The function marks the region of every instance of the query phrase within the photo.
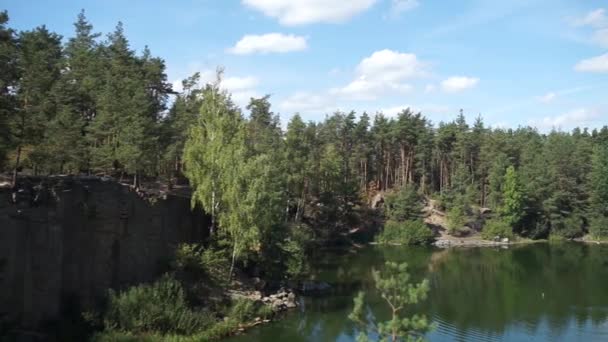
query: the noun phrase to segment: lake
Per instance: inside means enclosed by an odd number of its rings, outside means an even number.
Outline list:
[[[429,297],[422,305],[412,308],[413,312],[424,314],[438,326],[426,337],[430,341],[608,341],[608,246],[573,243],[539,243],[505,248],[477,248],[443,249],[419,247],[389,247],[371,246],[349,252],[323,252],[316,255],[311,279],[329,282],[332,286],[330,293],[321,297],[303,297],[299,308],[289,313],[281,320],[250,330],[246,334],[228,339],[232,342],[269,341],[353,341],[360,331],[346,318],[353,308],[353,298],[359,290],[366,291],[370,314],[382,320],[388,319],[388,310],[377,294],[371,274],[371,269],[382,267],[385,261],[408,262],[411,274],[416,281],[426,278],[432,283]]]

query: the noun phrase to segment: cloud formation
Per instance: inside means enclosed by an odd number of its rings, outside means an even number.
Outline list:
[[[412,10],[419,6],[420,4],[418,0],[391,0],[391,15],[394,17],[398,16],[405,12]]]
[[[279,110],[286,112],[290,112],[311,113],[309,112],[328,113],[336,108],[332,109],[329,99],[325,96],[307,92],[298,92],[282,100],[279,104]]]
[[[441,87],[445,92],[452,93],[460,92],[469,89],[474,88],[479,82],[479,78],[468,77],[464,76],[453,76],[448,78],[441,82]]]
[[[304,37],[291,34],[288,35],[280,33],[267,33],[269,34],[257,35],[245,35],[232,47],[227,50],[232,54],[245,55],[259,53],[263,54],[272,53],[284,53],[304,50],[308,47],[306,38]]]
[[[376,0],[242,0],[242,3],[247,6],[263,13],[264,15],[278,19],[281,24],[290,26],[317,23],[337,23],[344,22],[356,15],[368,9],[378,1]]]
[[[528,121],[529,125],[542,129],[557,129],[577,127],[585,127],[591,124],[596,120],[600,118],[600,113],[597,109],[582,108],[578,108],[563,114],[554,116],[547,116],[541,119],[533,119]]]
[[[406,53],[385,49],[373,53],[368,57],[364,58],[357,66],[355,70],[356,78],[344,87],[331,89],[330,93],[350,98],[356,100],[371,100],[375,99],[380,95],[388,92],[393,93],[404,93],[409,92],[413,87],[405,81],[426,75],[426,63],[420,61],[415,54]]]
[[[547,104],[552,102],[557,98],[557,94],[553,92],[550,92],[542,96],[537,97],[537,98],[539,102]]]
[[[573,20],[573,24],[576,26],[589,26],[599,28],[608,26],[608,17],[604,8],[600,8],[589,12],[584,16]]]
[[[581,72],[604,73],[608,73],[608,53],[602,55],[583,60],[577,63],[574,68],[577,71]]]

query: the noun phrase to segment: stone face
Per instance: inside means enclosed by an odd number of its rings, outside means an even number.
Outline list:
[[[208,220],[201,212],[191,211],[189,197],[169,193],[165,199],[148,200],[128,187],[112,181],[103,181],[99,178],[90,177],[75,179],[68,178],[57,180],[41,179],[36,186],[26,186],[16,192],[6,188],[0,188],[0,317],[19,318],[25,327],[34,327],[44,320],[57,318],[67,298],[72,303],[77,303],[83,309],[91,307],[112,288],[116,289],[129,285],[153,280],[162,271],[163,263],[171,256],[176,245],[180,243],[202,241],[207,234]]]

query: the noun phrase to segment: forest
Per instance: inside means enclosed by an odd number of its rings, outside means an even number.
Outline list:
[[[499,129],[487,127],[481,117],[468,124],[461,110],[453,122],[432,123],[421,113],[404,110],[394,117],[376,113],[335,112],[327,115],[323,122],[306,122],[295,112],[284,130],[267,96],[251,100],[247,108],[236,108],[227,93],[220,89],[221,69],[215,84],[202,84],[198,73],[184,80],[182,92],[175,92],[167,80],[164,61],[146,48],[139,55],[131,49],[121,23],[104,39],[87,20],[83,11],[77,18],[73,37],[66,39],[42,26],[18,33],[10,28],[8,13],[0,15],[0,133],[0,167],[15,174],[103,174],[132,179],[136,187],[142,178],[173,182],[185,175],[196,189],[195,196],[214,217],[231,212],[228,190],[262,193],[262,197],[252,196],[250,205],[264,207],[269,218],[250,216],[251,221],[278,222],[298,222],[313,216],[334,223],[327,235],[347,229],[354,209],[366,204],[376,192],[405,188],[414,189],[418,195],[439,200],[455,221],[473,213],[473,208],[489,208],[503,214],[516,233],[534,238],[552,235],[572,238],[592,230],[601,236],[608,209],[608,127],[597,129],[578,128],[570,132],[555,130],[547,134],[530,127]],[[215,196],[206,196],[210,189]]]
[[[10,28],[8,12],[0,12],[0,170],[10,174],[15,187],[22,176],[63,174],[111,176],[136,188],[152,182],[173,186],[186,183],[192,188],[192,208],[202,208],[211,218],[211,237],[204,252],[196,246],[183,246],[178,252],[178,265],[200,262],[232,279],[235,268],[274,279],[295,278],[307,272],[307,257],[314,246],[349,243],[355,231],[383,231],[376,241],[415,244],[432,242],[433,232],[422,220],[422,206],[432,200],[447,217],[449,235],[459,236],[463,228],[481,219],[484,225],[476,228],[486,239],[502,236],[536,239],[572,239],[589,235],[599,240],[608,237],[608,126],[598,129],[577,128],[568,133],[558,129],[545,133],[533,127],[493,128],[486,125],[481,116],[468,123],[462,110],[449,122],[433,123],[422,114],[406,109],[394,116],[377,113],[336,112],[327,114],[323,122],[306,121],[296,112],[284,127],[271,107],[271,97],[251,98],[246,108],[239,108],[221,86],[223,69],[218,67],[216,81],[204,84],[198,72],[182,81],[182,90],[176,92],[167,80],[165,61],[146,48],[140,54],[131,48],[121,23],[105,37],[96,32],[83,11],[78,15],[73,36],[66,39],[42,26],[18,32]],[[385,197],[384,210],[379,214],[369,205],[379,193]],[[493,213],[491,219],[482,218],[484,211]],[[170,280],[157,286],[173,286]]]

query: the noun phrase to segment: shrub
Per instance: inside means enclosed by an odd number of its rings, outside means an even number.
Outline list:
[[[604,239],[608,237],[608,217],[601,215],[593,217],[590,221],[589,232],[593,238],[598,239]]]
[[[482,238],[486,240],[493,240],[495,237],[512,239],[514,236],[512,229],[505,221],[498,219],[494,219],[486,222],[481,233]]]
[[[205,276],[219,285],[226,281],[230,267],[230,262],[224,251],[211,248],[205,248],[199,244],[181,244],[176,248],[173,264],[174,269],[185,272],[193,273],[199,276]]]
[[[414,188],[410,186],[405,186],[396,191],[387,194],[385,201],[385,209],[386,215],[389,220],[400,221],[414,220],[419,219],[422,215],[422,200]]]
[[[281,243],[280,246],[282,252],[280,258],[280,259],[284,265],[284,273],[290,278],[297,278],[302,276],[309,271],[309,266],[307,258],[310,250],[312,241],[314,241],[314,234],[310,226],[302,223],[289,227],[288,234]]]
[[[455,205],[449,210],[447,214],[448,226],[448,232],[453,235],[459,232],[464,227],[467,222],[466,214],[464,206],[459,205]]]
[[[378,242],[383,243],[396,243],[410,245],[423,244],[427,244],[432,241],[434,236],[432,231],[428,228],[426,224],[420,220],[413,220],[401,222],[390,220],[385,223],[383,232],[378,237]]]
[[[116,330],[137,333],[150,332],[182,334],[191,334],[204,329],[215,323],[215,316],[205,311],[194,311],[188,307],[183,287],[178,281],[168,276],[164,276],[153,284],[135,286],[121,292],[110,291],[108,307],[104,319],[105,328],[109,330]]]
[[[583,223],[582,219],[577,215],[573,215],[566,217],[561,217],[551,220],[551,234],[561,238],[570,239],[578,237],[582,235],[582,231]]]
[[[244,323],[252,320],[257,317],[261,317],[266,318],[272,315],[272,311],[269,306],[260,302],[257,302],[250,299],[242,298],[234,301],[231,306],[227,317],[234,320],[239,323]]]

